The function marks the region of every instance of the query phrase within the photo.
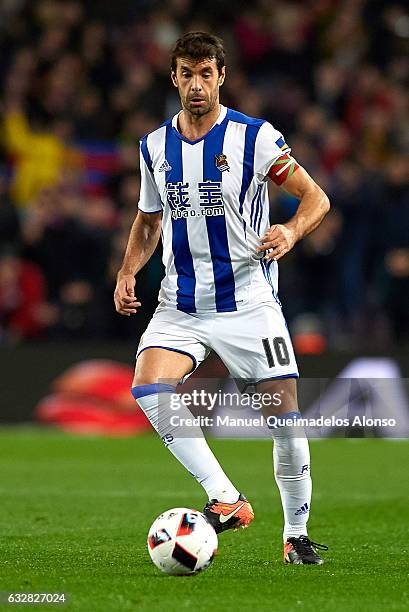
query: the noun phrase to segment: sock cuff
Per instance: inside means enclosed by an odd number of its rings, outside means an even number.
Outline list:
[[[131,388],[131,392],[135,400],[148,395],[163,393],[171,393],[175,392],[176,387],[170,384],[158,383],[152,383],[154,384],[139,385]]]

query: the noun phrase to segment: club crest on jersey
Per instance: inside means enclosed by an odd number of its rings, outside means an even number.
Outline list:
[[[227,158],[225,154],[221,153],[222,154],[215,155],[215,163],[216,167],[220,170],[220,172],[228,171],[230,170],[230,166],[228,164]]]

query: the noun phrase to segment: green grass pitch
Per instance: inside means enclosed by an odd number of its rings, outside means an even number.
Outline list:
[[[228,474],[252,502],[257,517],[249,529],[222,534],[219,538],[219,553],[209,570],[193,577],[169,577],[162,574],[151,563],[146,548],[146,535],[151,522],[161,511],[176,506],[204,507],[205,498],[201,489],[153,435],[124,439],[81,438],[44,430],[5,428],[0,431],[1,504],[0,509],[0,591],[37,592],[67,592],[70,597],[69,604],[59,609],[80,610],[85,612],[141,610],[151,611],[214,610],[294,611],[409,610],[408,551],[408,458],[409,442],[372,439],[313,441],[311,445],[314,491],[310,530],[311,537],[330,546],[323,567],[287,566],[282,565],[281,508],[271,469],[271,447],[269,441],[211,441],[212,446]],[[23,606],[2,605],[2,609],[19,609]],[[47,605],[34,608],[51,610],[57,606]]]

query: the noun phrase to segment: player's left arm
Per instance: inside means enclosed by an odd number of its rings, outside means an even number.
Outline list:
[[[330,209],[330,203],[328,197],[307,172],[304,168],[300,167],[294,159],[287,155],[281,158],[287,157],[293,165],[285,169],[287,177],[282,183],[277,176],[277,171],[274,163],[267,176],[286,191],[300,200],[296,214],[286,223],[272,225],[261,239],[262,246],[258,247],[258,252],[272,250],[265,255],[265,259],[278,260],[291,250],[296,243],[316,228],[321,222]],[[278,165],[278,175],[282,166]]]

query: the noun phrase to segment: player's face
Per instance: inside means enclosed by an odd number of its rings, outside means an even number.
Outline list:
[[[219,87],[223,84],[225,76],[225,68],[223,67],[222,72],[219,74],[215,58],[206,59],[197,62],[188,58],[177,58],[176,72],[172,72],[172,80],[174,84],[178,89],[181,100],[182,106],[193,115],[197,116],[201,116],[213,110],[219,102]]]

